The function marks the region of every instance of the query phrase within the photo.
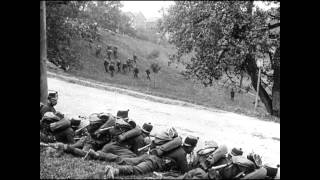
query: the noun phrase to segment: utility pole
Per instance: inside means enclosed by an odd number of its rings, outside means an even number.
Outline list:
[[[46,36],[46,8],[45,1],[40,1],[40,102],[45,103],[47,102],[48,89],[47,82],[47,69],[46,65],[47,57]]]
[[[259,89],[260,84],[261,72],[262,63],[262,59],[258,59],[257,61],[257,65],[259,69],[258,76],[257,89],[255,101],[254,112],[256,112],[256,110],[258,103]]]

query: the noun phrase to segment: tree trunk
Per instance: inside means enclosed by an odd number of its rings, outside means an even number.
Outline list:
[[[240,84],[240,88],[239,92],[241,92],[242,88],[243,76],[243,71],[241,71]]]
[[[245,69],[246,71],[249,75],[251,79],[251,83],[254,89],[257,91],[258,73],[258,68],[256,64],[255,59],[253,52],[254,52],[254,47],[252,46],[249,51],[250,52],[247,56],[245,60]],[[265,106],[268,113],[272,115],[273,115],[273,110],[272,106],[273,106],[271,97],[268,94],[260,82],[259,89],[259,95],[260,99]],[[247,10],[248,15],[251,17],[250,20],[252,24],[252,15],[253,5],[254,7],[253,1],[249,1],[251,2],[248,2],[247,6],[248,12]]]
[[[156,79],[156,76],[154,74],[154,89],[156,87],[155,85],[156,81],[155,83]]]
[[[272,97],[272,105],[273,109],[272,114],[278,117],[280,117],[280,47],[278,47],[275,52],[275,54],[272,63],[273,68],[272,68],[274,71],[273,76],[273,80]]]
[[[248,54],[246,58],[246,61],[247,65],[245,66],[247,72],[251,78],[251,83],[254,89],[257,91],[258,73],[258,68],[256,64],[255,59],[252,54]],[[259,96],[262,102],[265,106],[268,113],[272,115],[272,100],[260,82],[259,89]]]
[[[45,1],[40,1],[40,102],[45,103],[47,102],[47,95],[48,91],[47,80],[47,72],[46,65],[47,54],[46,39],[46,12]]]

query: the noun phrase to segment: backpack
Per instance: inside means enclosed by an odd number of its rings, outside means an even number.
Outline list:
[[[155,146],[159,146],[164,144],[172,140],[176,137],[178,137],[178,134],[174,127],[170,128],[155,135],[155,140],[154,138],[153,143]]]
[[[207,159],[212,153],[216,151],[218,147],[216,146],[207,146],[203,148],[198,150],[196,153],[196,157],[195,161],[192,162],[191,166],[194,167],[199,167],[199,166],[201,167],[200,165],[204,166],[205,163]],[[207,168],[203,167],[202,168],[206,169]]]
[[[112,115],[109,113],[94,113],[90,115],[89,114],[88,120],[89,118],[90,123],[87,127],[88,132],[91,134],[92,134],[104,124],[107,122]]]
[[[247,157],[239,156],[234,156],[230,159],[224,158],[222,159],[223,161],[232,162],[231,164],[219,170],[219,173],[222,179],[229,179],[238,178],[244,174],[247,174],[253,172],[255,169],[255,164],[251,161],[246,158]]]

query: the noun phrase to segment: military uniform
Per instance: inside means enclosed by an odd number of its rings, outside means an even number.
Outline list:
[[[57,101],[58,97],[58,93],[56,92],[51,92],[53,93],[49,93],[48,96],[48,100],[47,104],[41,104],[40,107],[40,121],[46,112],[51,112],[56,113],[56,111],[53,104],[52,105],[51,100],[53,100]]]
[[[139,135],[130,139],[131,145],[131,146],[130,150],[138,156],[136,157],[129,157],[131,158],[121,156],[119,160],[118,159],[117,164],[124,165],[124,164],[129,165],[137,165],[148,157],[148,154],[146,154],[147,150],[147,148],[144,149],[146,150],[141,150],[139,151],[140,148],[144,147],[150,143],[151,142],[146,140],[150,138],[149,135],[152,130],[153,128],[154,127],[150,124],[152,123],[144,123],[142,129],[141,128],[142,133]]]
[[[147,79],[151,80],[150,75],[150,70],[148,69],[145,71],[147,75]]]
[[[109,62],[106,58],[104,61],[104,65],[106,73],[110,72],[108,70]]]
[[[183,147],[179,146],[179,147],[167,152],[163,152],[162,156],[157,153],[154,155],[152,154],[146,157],[143,162],[140,163],[136,165],[123,165],[119,166],[116,168],[112,168],[111,166],[107,167],[106,173],[108,178],[113,178],[114,175],[140,175],[148,173],[156,170],[159,171],[165,171],[170,169],[174,166],[176,166],[176,169],[182,171],[180,172],[185,172],[189,170],[187,162],[186,157],[187,152],[185,150],[186,146],[191,146],[193,149],[196,145],[198,140],[192,137],[187,137],[184,142]],[[162,152],[162,148],[160,148],[160,152]],[[176,139],[176,140],[180,137],[174,139]],[[157,152],[159,151],[154,151]]]
[[[139,69],[135,66],[133,71],[134,73],[134,78],[138,78]]]
[[[113,54],[115,59],[117,59],[118,58],[117,53],[118,48],[117,47],[113,47]]]
[[[112,51],[110,46],[108,46],[106,52],[107,50],[107,57],[110,62],[111,60],[111,54],[114,52]]]
[[[216,167],[220,165],[226,165],[226,166],[218,169],[206,168],[201,167],[201,168],[197,167],[182,175],[178,177],[164,176],[162,178],[169,179],[217,179],[259,179],[272,178],[276,177],[277,173],[277,169],[272,167],[264,166],[260,166],[261,162],[261,159],[255,160],[251,161],[249,156],[246,158],[242,156],[243,153],[241,149],[233,148],[230,153],[226,157],[225,151],[226,146],[223,148],[220,147],[220,153],[219,148],[214,152],[212,153],[214,157],[211,159],[209,155],[207,160],[211,161],[216,158],[215,162],[212,164]],[[260,160],[260,163],[253,163],[256,161],[258,162]],[[223,153],[225,156],[221,156]]]
[[[114,75],[115,67],[115,63],[112,61],[109,66],[109,70],[111,73],[111,77],[115,76]]]

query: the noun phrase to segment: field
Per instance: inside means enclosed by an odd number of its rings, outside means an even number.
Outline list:
[[[174,52],[174,47],[167,45],[159,45],[151,42],[135,39],[128,36],[124,36],[117,34],[112,34],[108,32],[102,31],[102,42],[93,44],[90,49],[88,42],[80,41],[74,41],[74,46],[81,54],[80,62],[83,68],[79,70],[71,69],[68,74],[79,77],[90,79],[104,83],[112,84],[114,86],[128,89],[162,97],[180,100],[208,107],[211,107],[247,115],[257,117],[263,120],[269,120],[278,122],[281,120],[268,115],[262,103],[258,105],[257,112],[253,112],[254,104],[254,96],[244,93],[236,93],[234,102],[230,100],[230,89],[224,88],[217,82],[211,87],[204,88],[201,84],[184,78],[180,73],[183,68],[182,64],[172,64],[168,67],[168,55]],[[95,48],[99,43],[105,49],[107,45],[118,46],[118,58],[123,62],[128,58],[132,58],[134,52],[138,58],[137,65],[140,71],[138,79],[134,79],[132,72],[127,74],[117,73],[112,77],[104,71],[103,60],[104,56],[96,57],[95,52]],[[151,73],[151,81],[147,80],[145,72],[152,62],[157,62],[162,67],[158,74]],[[151,52],[159,52],[158,57],[150,58]],[[49,71],[57,72],[50,67]],[[154,88],[154,77],[156,82]]]

